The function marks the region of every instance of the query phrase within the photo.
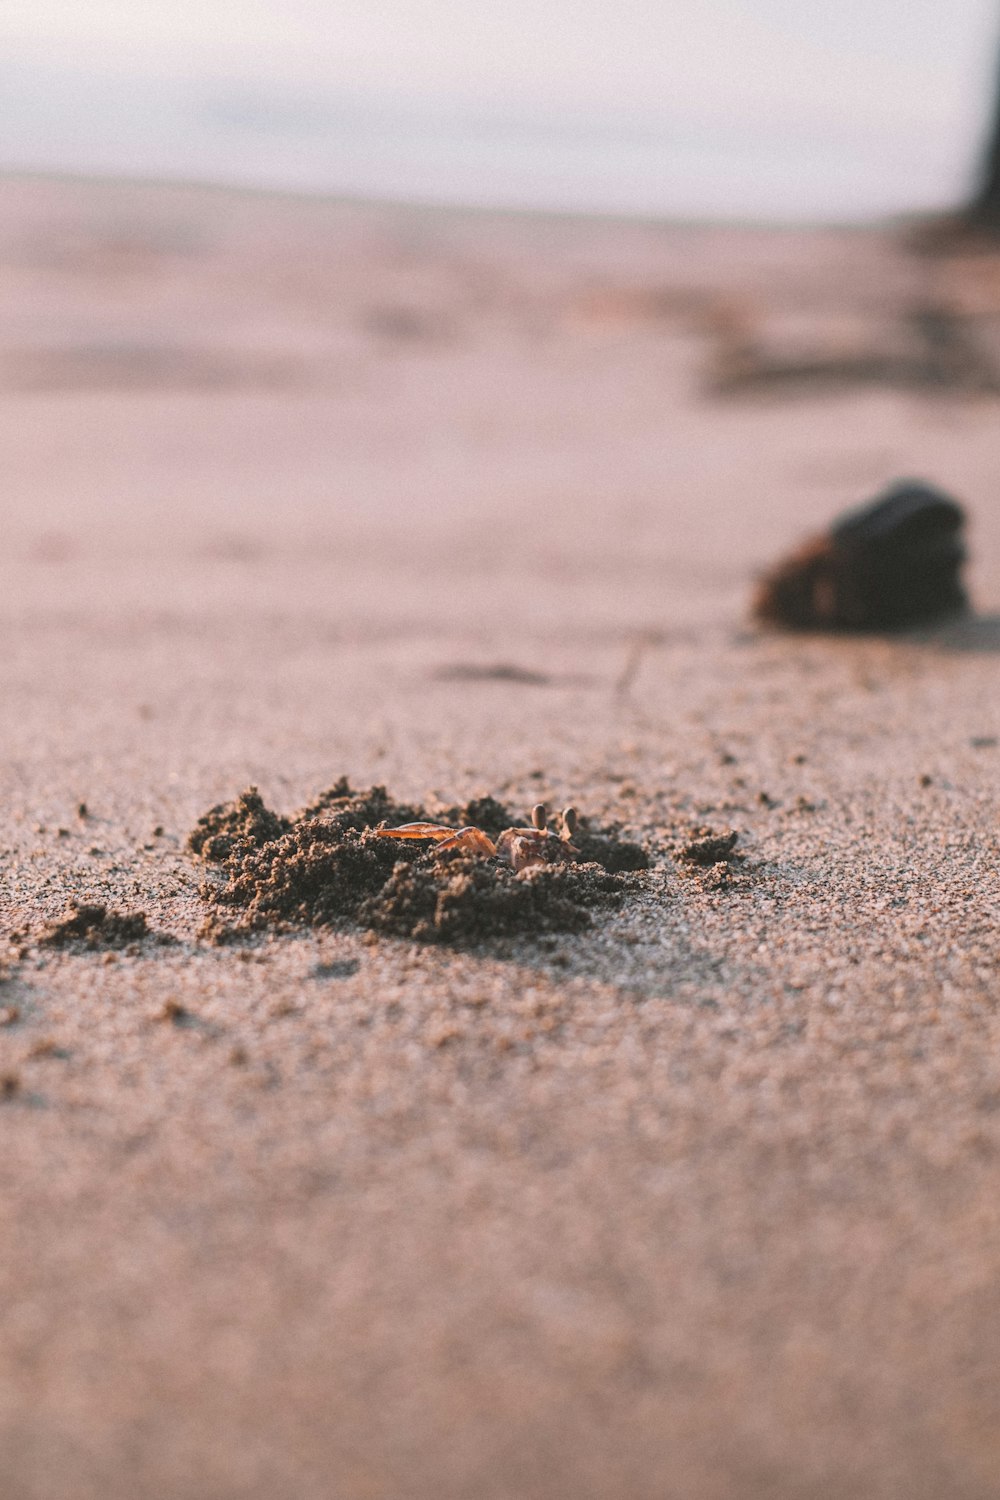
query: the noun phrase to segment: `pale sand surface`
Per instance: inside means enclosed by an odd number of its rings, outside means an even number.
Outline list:
[[[0,558],[3,928],[35,931],[74,894],[144,911],[180,944],[114,956],[50,953],[24,940],[0,996],[21,1018],[0,1028],[0,1069],[19,1084],[0,1108],[0,1494],[13,1500],[515,1500],[727,1500],[731,1497],[995,1497],[1000,1491],[1000,499],[1000,403],[876,390],[723,403],[701,397],[702,324],[723,296],[806,342],[892,336],[911,299],[945,291],[989,320],[999,302],[995,262],[928,265],[876,232],[728,231],[404,211],[173,189],[8,181],[0,186]],[[585,935],[457,953],[329,931],[217,950],[195,939],[205,909],[182,841],[198,813],[251,782],[288,811],[343,774],[414,797],[500,792],[520,807],[550,795],[655,840],[688,821],[737,826],[754,868],[746,889],[708,893],[664,857],[642,896]],[[752,574],[809,528],[901,473],[938,480],[970,505],[977,619],[916,639],[854,641],[768,637],[745,620]],[[549,675],[549,685],[443,680],[440,669],[503,662]],[[158,1018],[171,998],[194,1013],[190,1026]]]

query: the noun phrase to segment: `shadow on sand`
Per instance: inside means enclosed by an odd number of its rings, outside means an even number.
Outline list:
[[[1000,614],[993,613],[980,615],[972,614],[953,619],[933,629],[912,633],[909,638],[918,643],[930,645],[946,652],[959,653],[1000,653]]]

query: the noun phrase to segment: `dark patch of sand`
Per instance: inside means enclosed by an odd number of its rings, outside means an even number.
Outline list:
[[[62,917],[48,924],[39,937],[39,946],[54,948],[80,947],[87,950],[121,948],[154,936],[158,942],[169,941],[164,935],[151,933],[145,912],[124,913],[111,910],[104,905],[80,903],[73,900],[68,905]]]
[[[714,831],[705,826],[692,831],[690,836],[679,848],[677,857],[686,863],[697,866],[707,867],[735,858],[742,857],[735,854],[735,849],[739,836],[738,831],[730,829],[722,832]]]

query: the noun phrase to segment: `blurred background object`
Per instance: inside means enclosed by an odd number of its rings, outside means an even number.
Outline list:
[[[992,123],[984,156],[980,178],[968,208],[968,217],[973,223],[989,229],[1000,227],[1000,70],[998,70],[998,86],[994,102]]]
[[[866,504],[836,518],[825,533],[799,546],[762,581],[755,600],[755,614],[764,621],[799,629],[872,630],[904,628],[967,610],[968,600],[960,576],[967,555],[962,534],[965,520],[962,508],[946,494],[918,481],[902,481]]]

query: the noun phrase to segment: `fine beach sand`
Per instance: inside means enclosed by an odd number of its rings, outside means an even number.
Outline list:
[[[1000,260],[917,257],[890,231],[718,229],[363,206],[205,190],[11,179],[0,183],[0,606],[3,682],[0,925],[10,940],[0,1002],[0,1494],[13,1500],[776,1500],[994,1500],[1000,1481],[1000,400],[934,381],[783,381],[716,396],[710,388],[735,327],[783,359],[907,349],[914,308],[944,305],[991,350],[1000,311]],[[588,932],[453,951],[338,929],[215,947],[196,936],[206,910],[184,838],[202,811],[251,784],[287,813],[345,774],[409,798],[571,802],[659,851],[644,890]],[[907,474],[939,482],[969,506],[973,618],[905,638],[847,640],[765,634],[746,618],[753,574],[839,509]],[[90,953],[39,948],[36,937],[71,897],[105,901],[179,941]],[[683,873],[667,851],[681,829],[736,827],[747,860],[728,891]]]

